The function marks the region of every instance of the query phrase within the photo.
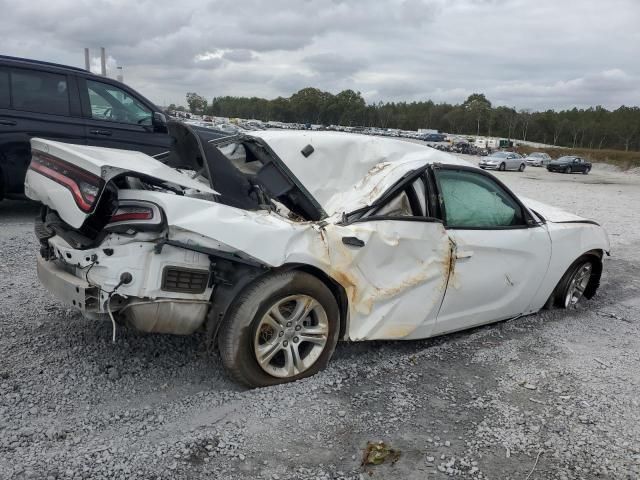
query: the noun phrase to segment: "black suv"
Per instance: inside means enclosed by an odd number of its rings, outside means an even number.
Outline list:
[[[70,143],[140,151],[150,155],[155,155],[168,151],[173,141],[168,134],[165,116],[157,106],[135,91],[120,82],[73,67],[0,55],[0,200],[6,195],[23,194],[25,172],[30,161],[30,137],[40,137]]]

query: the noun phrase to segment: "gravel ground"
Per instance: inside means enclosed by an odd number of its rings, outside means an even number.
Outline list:
[[[146,334],[120,329],[116,345],[111,344],[111,324],[86,321],[45,292],[38,284],[34,263],[37,247],[31,223],[38,207],[25,202],[0,202],[0,478],[242,479],[381,478],[421,479],[454,476],[478,479],[541,479],[640,478],[640,282],[637,272],[640,265],[640,177],[596,167],[590,175],[561,175],[530,167],[523,173],[497,173],[514,191],[600,221],[610,231],[613,256],[607,260],[602,287],[596,298],[571,311],[553,311],[425,341],[340,344],[329,369],[315,377],[291,384],[247,392],[225,378],[219,359],[206,354],[199,335],[186,338]],[[383,441],[401,452],[398,462],[361,469],[360,462],[368,441]]]

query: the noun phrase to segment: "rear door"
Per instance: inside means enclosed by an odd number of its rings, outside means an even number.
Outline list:
[[[442,307],[438,316],[435,333],[444,333],[517,316],[521,314],[531,313],[530,304],[541,285],[548,268],[551,255],[551,242],[545,225],[536,223],[524,207],[511,192],[491,175],[472,168],[447,166],[434,169],[441,200],[446,229],[455,246],[453,254],[453,265]]]
[[[169,151],[172,139],[166,132],[155,131],[153,124],[153,107],[135,95],[131,90],[109,83],[86,78],[80,78],[79,83],[84,115],[86,119],[86,133],[88,144],[94,146],[140,151],[152,156]]]
[[[425,338],[431,335],[444,294],[448,276],[451,245],[441,222],[430,215],[426,198],[426,180],[421,177],[412,181],[407,186],[355,221],[342,226],[327,228],[330,261],[332,265],[339,268],[338,278],[342,278],[350,296],[348,337],[353,340],[392,339],[408,339]]]
[[[25,175],[30,159],[30,146],[29,142],[32,137],[37,137],[77,144],[85,144],[84,122],[81,116],[77,87],[73,77],[65,74],[54,73],[44,70],[8,67],[0,70],[0,167],[2,171],[4,193],[22,193]]]

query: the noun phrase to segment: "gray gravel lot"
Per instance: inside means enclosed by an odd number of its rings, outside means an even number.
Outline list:
[[[226,379],[218,359],[207,354],[198,335],[186,338],[144,334],[120,328],[116,344],[111,344],[111,324],[86,321],[39,287],[34,265],[37,248],[31,224],[38,207],[25,202],[3,201],[0,205],[0,478],[11,478],[236,479],[338,478],[423,479],[455,476],[480,479],[543,479],[640,478],[640,258],[640,177],[597,166],[590,175],[561,175],[530,167],[524,172],[497,173],[514,191],[597,220],[611,232],[612,250],[598,296],[571,311],[557,310],[425,341],[340,344],[329,369],[315,377],[291,384],[247,392]],[[363,471],[359,464],[367,441],[384,441],[401,451],[400,460]]]

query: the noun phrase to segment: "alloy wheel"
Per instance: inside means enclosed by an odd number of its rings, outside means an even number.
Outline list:
[[[292,377],[304,372],[312,366],[321,355],[326,346],[329,333],[329,324],[327,314],[322,305],[313,297],[306,295],[291,295],[275,302],[265,313],[257,326],[254,337],[254,353],[257,362],[264,371],[270,375],[280,378]]]
[[[565,308],[576,305],[582,296],[589,282],[593,267],[590,262],[586,262],[577,269],[568,285],[565,297]]]

